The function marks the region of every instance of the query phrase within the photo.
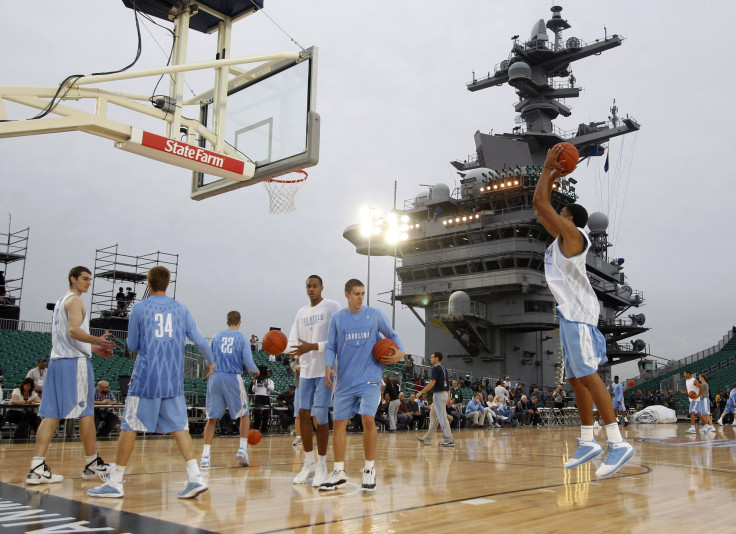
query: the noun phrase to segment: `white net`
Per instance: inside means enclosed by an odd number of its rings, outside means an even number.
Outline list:
[[[306,171],[300,170],[282,176],[264,181],[263,183],[269,195],[269,212],[272,214],[290,213],[295,211],[296,207],[294,199],[297,192],[304,184],[308,176]]]

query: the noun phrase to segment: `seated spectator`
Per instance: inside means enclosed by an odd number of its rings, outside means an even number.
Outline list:
[[[493,411],[495,422],[500,422],[502,426],[506,426],[508,427],[513,426],[513,415],[511,411],[508,407],[505,398],[501,397],[496,397],[488,403],[488,407]]]
[[[467,417],[465,414],[461,414],[457,405],[455,405],[453,399],[449,398],[447,406],[448,419],[451,415],[452,419],[451,427],[458,428],[467,427]]]
[[[419,406],[419,404],[414,393],[411,393],[409,400],[406,404],[407,412],[412,418],[409,426],[418,429],[423,428],[423,423],[426,417],[422,412]]]
[[[538,403],[538,399],[536,396],[532,396],[531,400],[527,400],[526,410],[530,417],[531,424],[535,426],[537,425],[541,426],[542,424],[541,413],[539,409]]]
[[[15,433],[13,437],[16,439],[29,439],[31,427],[35,432],[42,420],[33,409],[17,410],[8,410],[6,417],[6,421],[16,425]],[[11,405],[17,406],[26,405],[37,405],[41,402],[38,395],[35,391],[33,379],[29,378],[25,378],[17,388],[13,390],[11,398]]]
[[[390,397],[388,393],[385,393],[382,401],[379,405],[376,413],[374,418],[377,423],[385,428],[389,428],[388,413],[390,401]]]
[[[26,378],[30,378],[34,380],[35,390],[41,397],[43,390],[44,382],[46,375],[47,371],[46,364],[46,358],[38,358],[37,366],[30,370],[27,374]]]
[[[408,430],[411,424],[413,416],[409,412],[405,400],[405,396],[403,392],[399,392],[399,401],[400,401],[397,414],[398,426],[399,429],[404,429],[404,428]]]
[[[404,367],[404,376],[403,378],[405,382],[412,379],[414,375],[414,363],[413,358],[411,354],[405,354]]]
[[[294,407],[295,385],[291,384],[287,390],[279,394],[276,399],[279,407],[286,408],[285,410],[278,410],[282,429],[282,433],[288,433],[290,427],[294,422]]]
[[[527,395],[522,394],[516,402],[514,416],[517,422],[521,426],[528,426],[530,419],[530,415],[527,410]]]
[[[465,388],[470,388],[472,387],[472,383],[469,374],[466,374],[463,384]]]
[[[453,379],[451,383],[451,388],[449,394],[449,398],[452,399],[455,405],[461,405],[463,402],[463,395],[460,388],[461,387],[458,381]]]
[[[495,387],[493,397],[499,397],[504,399],[504,404],[508,403],[510,397],[509,392],[506,387],[501,380],[498,380]]]
[[[476,388],[476,393],[477,393],[481,394],[483,401],[483,402],[487,402],[488,398],[488,394],[483,384],[479,384]]]
[[[94,411],[94,420],[98,437],[108,437],[115,427],[120,421],[119,417],[112,410],[96,408]],[[110,390],[110,384],[106,381],[100,380],[97,385],[94,397],[94,406],[109,405],[117,404],[117,400],[115,396]]]
[[[472,422],[474,428],[482,428],[487,420],[491,427],[493,424],[493,418],[490,411],[486,411],[481,394],[477,392],[474,397],[469,402],[466,408],[465,414],[469,421]]]

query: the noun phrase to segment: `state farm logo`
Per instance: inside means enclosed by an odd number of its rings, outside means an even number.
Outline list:
[[[185,144],[183,144],[168,138],[165,144],[164,151],[179,156],[192,160],[198,161],[202,163],[220,168],[223,168],[224,164],[224,158],[220,157],[201,148]]]

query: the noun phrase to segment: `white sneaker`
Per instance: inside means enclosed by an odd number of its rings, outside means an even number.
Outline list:
[[[322,484],[326,482],[328,477],[327,466],[325,463],[321,463],[317,462],[316,467],[314,470],[314,477],[310,486],[314,487],[319,488]]]
[[[600,428],[600,426],[597,420],[595,420],[593,424],[593,428]]]
[[[714,432],[716,431],[715,427],[711,425],[707,425],[705,428],[706,431],[709,432]]]
[[[626,461],[627,461],[635,454],[635,450],[628,442],[624,441],[617,443],[613,443],[609,441],[607,444],[607,450],[603,460],[596,472],[596,476],[600,478],[604,478],[612,475],[620,469]]]
[[[723,423],[722,419],[719,419],[717,422],[718,425],[723,426]]]
[[[300,472],[295,476],[293,480],[293,484],[307,484],[309,478],[315,475],[316,462],[309,463],[305,462]],[[325,470],[326,472],[326,465]]]
[[[369,491],[374,491],[376,487],[375,476],[375,466],[374,468],[368,469],[364,468],[362,469],[363,475],[362,489]]]
[[[297,436],[292,443],[292,446],[298,446],[302,444],[302,440],[301,436]]]
[[[736,418],[732,424],[732,426],[736,427]]]
[[[326,482],[322,484],[319,488],[320,491],[330,491],[338,489],[346,485],[347,481],[347,477],[344,470],[333,470],[330,474]]]
[[[24,483],[35,485],[41,484],[56,483],[63,481],[64,477],[60,475],[53,474],[50,469],[44,461],[35,468],[30,471]]]
[[[84,467],[82,478],[86,480],[99,478],[104,481],[112,469],[109,464],[105,463],[99,455],[95,459]]]
[[[692,426],[685,432],[690,433],[697,433],[695,426]]]
[[[123,483],[116,483],[109,480],[101,486],[89,489],[87,493],[89,497],[106,498],[120,498],[124,497]]]
[[[244,448],[239,448],[236,454],[236,458],[240,465],[243,466],[248,466],[249,464],[249,460],[247,452],[248,451]]]
[[[200,462],[200,468],[211,468],[210,455],[205,456],[203,455]]]
[[[185,489],[177,493],[177,497],[181,499],[189,499],[194,498],[209,489],[203,478],[200,474],[195,480],[187,481],[187,486],[186,484]]]

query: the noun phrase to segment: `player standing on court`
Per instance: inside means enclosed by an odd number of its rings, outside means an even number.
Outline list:
[[[613,409],[618,412],[621,416],[623,420],[624,426],[628,426],[629,422],[627,417],[624,399],[623,390],[623,385],[619,381],[619,376],[614,376],[613,393]]]
[[[346,447],[346,429],[348,421],[355,413],[360,413],[364,431],[363,442],[365,461],[362,488],[371,492],[376,487],[375,458],[377,431],[374,417],[380,402],[383,364],[392,364],[404,359],[403,345],[384,314],[378,309],[363,305],[365,287],[359,280],[351,279],[344,285],[348,307],[333,314],[329,328],[326,356],[325,383],[334,391],[334,422],[333,435],[334,469],[325,483],[320,486],[320,490],[333,490],[344,486],[347,482],[344,466]],[[373,347],[380,337],[379,333],[395,342],[398,346],[391,355],[383,356],[380,364],[372,354]]]
[[[320,276],[311,274],[306,281],[306,289],[310,304],[300,309],[297,313],[288,338],[289,355],[298,359],[300,364],[298,391],[299,398],[294,400],[299,409],[299,429],[305,456],[303,468],[293,479],[293,484],[306,484],[309,477],[313,476],[312,487],[318,487],[327,480],[327,470],[326,459],[329,436],[329,427],[328,412],[332,393],[325,383],[325,356],[330,321],[334,313],[340,310],[340,305],[335,301],[322,298],[323,282]],[[315,462],[313,446],[312,416],[316,417],[318,458]]]
[[[686,380],[686,390],[681,392],[688,394],[689,400],[689,414],[691,422],[691,427],[685,432],[690,433],[696,433],[695,420],[696,416],[704,426],[706,425],[702,413],[701,385],[695,377],[693,377],[691,371],[687,369],[683,371],[683,376]]]
[[[590,245],[589,239],[581,230],[587,224],[588,213],[581,205],[567,203],[558,215],[551,203],[551,195],[555,179],[565,175],[558,160],[564,148],[557,144],[548,151],[533,199],[537,219],[555,239],[547,249],[545,256],[545,276],[548,286],[557,302],[557,313],[566,375],[574,390],[581,421],[581,435],[576,453],[564,466],[569,469],[588,461],[602,452],[602,447],[594,440],[592,406],[596,404],[605,423],[608,441],[606,456],[596,472],[597,477],[606,477],[615,473],[635,452],[632,446],[621,437],[609,393],[597,372],[598,366],[607,361],[605,339],[596,327],[601,306],[586,274],[586,254]]]
[[[106,359],[112,356],[114,342],[108,340],[110,333],[97,337],[89,334],[89,320],[81,295],[89,290],[92,278],[90,270],[82,266],[71,268],[68,275],[69,290],[56,304],[53,311],[51,361],[44,385],[44,392],[38,414],[43,418],[36,432],[35,449],[26,483],[34,485],[61,482],[64,476],[53,474],[45,462],[45,456],[60,419],[70,419],[79,418],[79,431],[85,454],[84,479],[94,479],[108,468],[96,451],[96,430],[94,422],[94,400],[95,384],[91,359],[92,351]]]
[[[131,378],[118,440],[117,461],[104,485],[88,490],[88,495],[94,497],[120,498],[124,496],[123,477],[134,446],[137,432],[171,433],[182,455],[186,461],[187,475],[187,485],[177,496],[183,499],[192,498],[207,490],[195,456],[193,442],[188,430],[188,417],[183,385],[183,367],[187,337],[193,341],[210,364],[210,374],[212,370],[213,357],[208,343],[197,327],[188,309],[182,304],[165,295],[170,279],[170,271],[162,266],[155,266],[146,274],[150,297],[134,305],[129,318],[128,346],[131,351],[138,351]]]
[[[250,424],[250,414],[247,393],[242,376],[243,366],[257,377],[260,373],[254,362],[250,348],[250,343],[239,330],[241,323],[241,314],[237,311],[230,311],[227,315],[227,329],[216,334],[212,339],[211,346],[214,362],[207,383],[206,410],[207,421],[204,431],[204,443],[200,467],[205,468],[211,467],[210,454],[217,420],[221,418],[227,408],[233,420],[240,418],[239,428],[240,442],[236,455],[237,460],[241,466],[249,466],[247,441]]]
[[[430,445],[432,437],[436,431],[439,424],[442,428],[443,440],[439,445],[443,447],[454,447],[455,445],[447,415],[447,411],[446,407],[449,399],[449,391],[450,387],[449,376],[447,371],[442,364],[443,354],[440,352],[431,353],[430,360],[433,365],[430,382],[419,393],[419,397],[431,389],[433,397],[433,402],[431,406],[430,421],[428,429],[424,436],[416,438],[418,441],[426,445]],[[493,415],[491,414],[489,420],[493,427]],[[485,412],[483,412],[483,417],[486,417]]]

